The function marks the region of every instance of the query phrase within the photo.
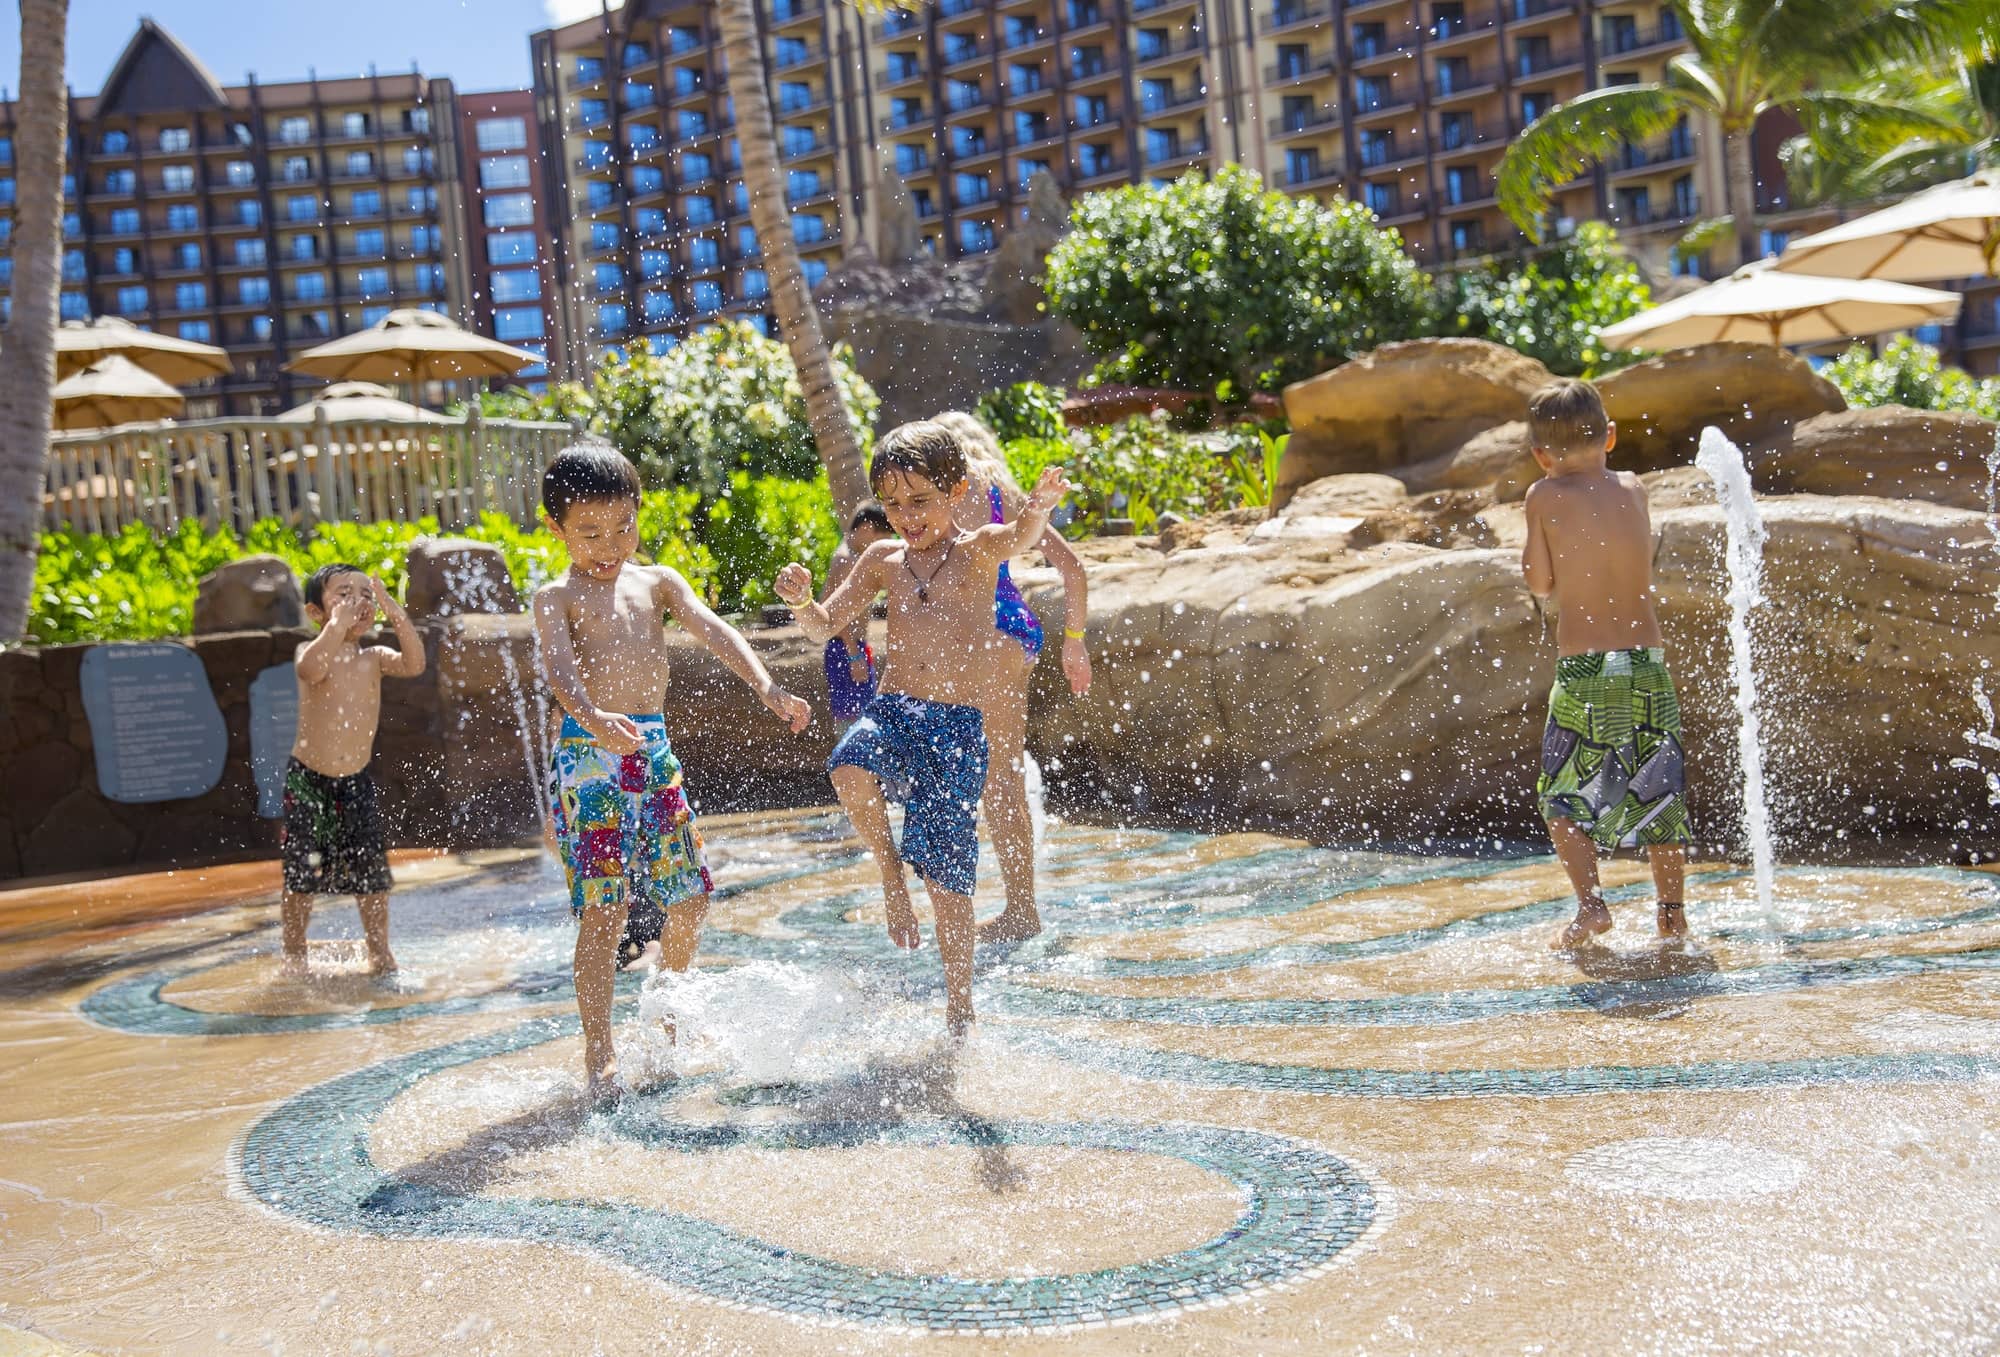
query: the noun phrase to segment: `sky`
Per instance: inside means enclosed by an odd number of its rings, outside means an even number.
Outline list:
[[[143,16],[149,16],[181,40],[224,85],[242,83],[248,71],[269,82],[303,78],[311,67],[323,78],[364,74],[372,61],[382,71],[407,70],[414,60],[427,75],[451,77],[460,91],[525,87],[530,81],[529,33],[598,13],[598,0],[247,0],[69,0],[68,80],[78,95],[95,93]],[[17,6],[0,9],[0,84],[17,89],[21,56]]]

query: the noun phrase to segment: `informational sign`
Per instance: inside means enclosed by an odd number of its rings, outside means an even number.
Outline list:
[[[299,706],[298,685],[293,664],[285,663],[261,670],[249,687],[250,719],[249,729],[252,771],[259,797],[259,815],[275,819],[283,814],[283,793],[289,758],[295,742]]]
[[[194,798],[213,790],[223,775],[227,752],[227,731],[200,658],[186,646],[169,643],[101,645],[87,650],[81,663],[80,686],[94,750],[98,783],[105,796],[118,802],[141,803]]]

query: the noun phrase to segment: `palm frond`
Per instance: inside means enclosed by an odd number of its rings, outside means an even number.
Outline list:
[[[1828,25],[1816,35],[1804,34],[1807,48],[1819,60],[1822,77],[1844,71],[1865,75],[1902,64],[1933,64],[1992,52],[2000,43],[2000,7],[1991,0],[1895,0],[1894,4],[1848,0],[1812,0],[1827,10]]]
[[[1497,194],[1501,208],[1532,240],[1542,240],[1541,222],[1555,190],[1627,142],[1647,140],[1669,131],[1681,118],[1700,107],[1686,93],[1653,83],[1596,90],[1553,108],[1524,130],[1506,151],[1497,171]]]
[[[1684,258],[1702,254],[1715,246],[1731,239],[1734,233],[1734,219],[1733,214],[1699,220],[1675,240],[1674,249]]]

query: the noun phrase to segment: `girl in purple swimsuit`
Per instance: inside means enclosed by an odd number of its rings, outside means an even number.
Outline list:
[[[995,629],[1015,643],[996,649],[1002,669],[983,715],[990,753],[983,803],[1005,887],[1005,911],[978,929],[981,943],[1034,936],[1041,927],[1035,896],[1034,833],[1025,782],[1025,736],[1029,681],[1044,640],[1042,624],[1003,565],[999,573],[995,601]],[[958,436],[967,456],[968,486],[954,507],[954,522],[966,530],[1014,519],[1026,497],[1014,484],[995,436],[974,416],[953,410],[935,418]],[[1052,527],[1037,546],[1062,578],[1066,603],[1062,665],[1073,692],[1081,694],[1090,686],[1091,668],[1086,644],[1087,584],[1081,563],[1061,535]]]

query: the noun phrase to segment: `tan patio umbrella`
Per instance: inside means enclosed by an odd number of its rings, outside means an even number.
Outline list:
[[[59,327],[56,340],[58,379],[71,377],[107,357],[120,356],[172,385],[193,383],[228,374],[233,370],[230,358],[223,348],[147,331],[119,317],[99,317],[89,321],[67,321]]]
[[[1890,282],[1778,272],[1768,260],[1748,265],[1724,279],[1601,330],[1604,343],[1619,348],[1666,349],[1726,341],[1790,345],[1866,336],[1955,319],[1962,301],[1960,294]]]
[[[466,330],[442,315],[419,309],[398,309],[373,326],[307,350],[285,365],[290,370],[337,380],[383,381],[416,384],[437,380],[510,376],[523,368],[544,361],[538,356]]]
[[[53,425],[58,430],[105,428],[131,422],[169,418],[179,415],[185,403],[181,393],[166,382],[124,358],[115,355],[104,358],[86,370],[59,382],[54,389]]]
[[[1793,242],[1781,255],[1777,267],[1783,271],[1852,278],[1918,281],[1996,274],[1996,257],[2000,255],[2000,170],[1986,172],[1919,192],[1894,205]]]
[[[388,424],[409,422],[451,424],[459,422],[397,398],[388,388],[370,382],[339,382],[322,389],[309,401],[273,417],[279,422],[307,424],[315,423],[322,409],[330,423],[368,422]]]

